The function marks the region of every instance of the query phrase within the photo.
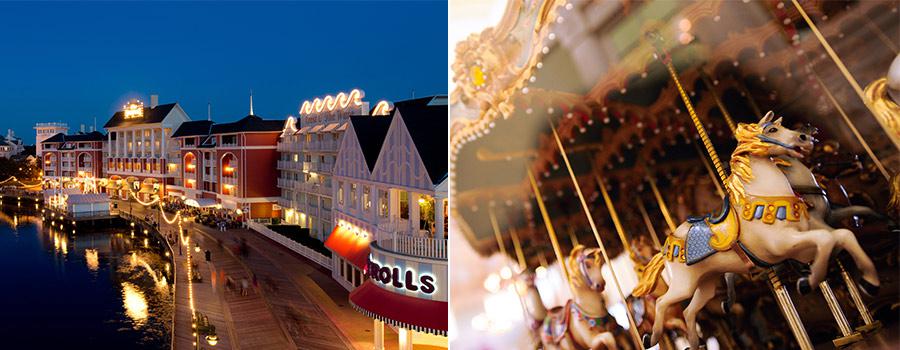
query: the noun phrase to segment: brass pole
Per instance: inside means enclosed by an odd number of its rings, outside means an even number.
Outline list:
[[[499,227],[493,208],[489,206],[489,216],[495,238],[498,244],[499,249],[500,253],[505,257],[503,258],[508,258],[504,243],[503,242]]]
[[[812,350],[813,346],[806,331],[802,326],[802,322],[794,306],[786,288],[781,282],[774,268],[769,268],[767,274],[769,281],[782,312],[787,321],[790,328],[796,339],[801,350]]]
[[[704,151],[700,147],[698,143],[692,142],[694,145],[696,150],[700,156],[700,158],[717,191],[718,195],[722,198],[725,198],[725,193],[714,171],[706,158],[702,153]]]
[[[896,55],[900,50],[883,32],[872,20],[865,16],[865,14],[858,15],[863,18],[868,28],[881,40],[883,44],[887,47]]]
[[[667,207],[663,198],[657,186],[655,177],[650,174],[649,169],[647,169],[648,179],[652,191],[657,201],[658,206],[659,206],[663,216],[671,233],[673,235],[677,227],[674,222]]]
[[[738,78],[737,81],[736,86],[741,93],[745,96],[750,107],[757,118],[763,117],[763,113],[752,97],[749,91]]]
[[[858,288],[845,268],[840,260],[836,260],[841,271],[841,275],[847,287],[849,293],[865,325],[856,328],[859,330],[865,332],[870,332],[881,327],[881,322],[873,319],[867,307],[863,301],[859,292]]]
[[[579,242],[575,234],[574,226],[570,225],[569,226],[568,232],[571,243],[572,241],[573,248],[578,245],[579,245]]]
[[[881,126],[886,133],[890,133],[890,129],[884,124],[881,119],[877,117],[878,113],[873,109],[870,103],[866,98],[862,88],[846,67],[843,62],[833,49],[819,30],[815,23],[811,19],[802,7],[797,0],[791,0],[794,5],[797,9],[835,64],[866,107]],[[900,149],[900,141],[893,137],[890,138],[896,148]]]
[[[818,75],[815,70],[811,70],[812,74],[825,93],[829,100],[841,116],[843,120],[848,126],[855,137],[860,143],[870,158],[888,182],[890,182],[890,175],[884,167],[880,160],[875,154],[848,116],[831,92]]]
[[[514,228],[510,228],[510,233],[515,251],[518,263],[521,271],[523,271],[527,268],[527,264],[516,229]]]
[[[623,245],[623,249],[629,253],[629,257],[635,262],[638,263],[634,252],[631,248],[615,208],[606,188],[605,183],[601,177],[595,174],[595,179],[600,189],[611,219],[618,235]]]
[[[827,281],[821,281],[819,286],[827,305],[831,311],[841,333],[841,336],[832,341],[836,347],[841,347],[854,342],[862,340],[861,334],[852,330],[831,288]]]
[[[626,313],[630,327],[630,332],[636,345],[642,344],[640,335],[637,329],[637,324],[634,319],[634,315],[627,305],[627,300],[612,264],[604,244],[600,236],[590,210],[584,197],[561,141],[552,120],[548,118],[548,122],[554,136],[555,141],[566,166],[568,172],[578,197],[604,259],[608,264],[613,280],[616,289],[622,301],[626,306]]]
[[[736,129],[736,125],[726,108],[723,102],[718,95],[715,90],[714,84],[713,84],[708,75],[703,68],[700,68],[700,75],[703,81],[709,90],[711,95],[714,99],[728,126],[733,135]]]
[[[639,197],[637,200],[638,207],[641,214],[644,222],[647,227],[649,233],[652,241],[656,250],[661,251],[662,247],[651,219],[649,217],[648,213],[642,200]]]
[[[569,286],[570,290],[573,290],[572,284],[560,247],[555,231],[553,228],[552,222],[547,211],[541,194],[538,188],[537,183],[531,170],[527,168],[527,171],[532,189],[535,196],[551,242],[555,254],[561,270]]]

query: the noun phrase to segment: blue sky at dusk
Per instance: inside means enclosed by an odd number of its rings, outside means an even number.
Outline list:
[[[220,122],[234,121],[248,114],[248,90],[253,88],[255,113],[270,120],[296,114],[301,101],[354,88],[363,89],[371,105],[382,99],[393,101],[418,96],[447,93],[447,2],[231,3],[0,3],[0,130],[11,128],[28,143],[33,143],[35,122],[66,121],[74,132],[82,122],[90,127],[96,117],[98,128],[131,97],[139,97],[149,105],[149,94],[160,94],[160,103],[179,102],[193,120],[207,119],[207,101],[211,102],[213,119]]]

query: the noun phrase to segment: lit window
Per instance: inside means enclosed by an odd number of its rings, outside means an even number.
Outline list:
[[[338,203],[341,208],[344,204],[344,192],[343,183],[341,180],[338,184],[338,196],[337,194],[338,199]]]
[[[350,185],[350,194],[351,208],[357,208],[357,204],[358,200],[357,195],[357,184],[354,183]]]
[[[364,186],[363,189],[363,209],[364,211],[368,211],[371,207],[370,188],[369,186]]]

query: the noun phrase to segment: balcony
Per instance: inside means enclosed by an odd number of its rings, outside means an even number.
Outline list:
[[[377,246],[383,249],[397,253],[412,256],[446,260],[447,258],[447,239],[438,239],[427,237],[410,235],[395,232],[389,235],[377,238]]]
[[[236,186],[238,181],[236,177],[228,176],[224,176],[222,177],[221,178],[221,183],[224,185],[229,185]]]

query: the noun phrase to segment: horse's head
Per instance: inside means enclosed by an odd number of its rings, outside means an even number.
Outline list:
[[[754,177],[750,162],[750,157],[772,158],[780,156],[787,156],[797,158],[803,158],[805,154],[810,152],[814,145],[815,139],[810,133],[812,129],[805,128],[800,131],[793,130],[782,125],[782,118],[775,119],[774,113],[770,111],[757,123],[740,123],[734,132],[738,144],[731,157],[730,163],[731,167],[731,174],[726,182],[726,186],[731,194],[735,196],[739,203],[746,195],[744,184],[752,181]]]
[[[812,135],[815,129],[811,127],[804,127],[799,130],[793,130],[782,125],[782,117],[774,119],[774,113],[770,110],[757,124],[758,128],[756,138],[769,145],[767,152],[769,156],[778,156],[785,155],[797,158],[801,158],[810,153],[814,145],[815,139]]]
[[[578,245],[572,251],[566,262],[572,282],[576,287],[586,287],[593,291],[602,291],[605,287],[605,282],[600,270],[603,265],[603,259],[601,254],[599,248],[586,248],[582,245]]]

